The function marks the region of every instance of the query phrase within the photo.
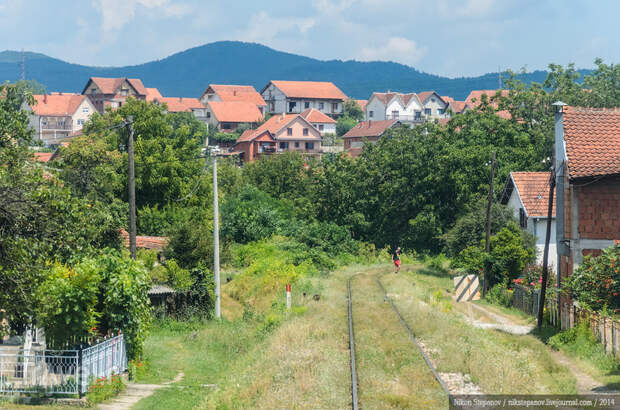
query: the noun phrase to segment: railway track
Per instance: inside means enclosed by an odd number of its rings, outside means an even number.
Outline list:
[[[347,296],[348,314],[349,336],[350,357],[351,379],[352,409],[359,410],[358,385],[358,381],[355,357],[355,345],[354,324],[352,307],[351,284],[351,280],[359,274],[355,274],[348,279],[347,284]],[[376,281],[384,296],[384,300],[388,301],[402,326],[407,333],[409,338],[419,351],[433,375],[445,393],[450,397],[450,392],[445,383],[442,379],[426,353],[395,305],[392,300],[388,295],[381,281],[378,278]]]

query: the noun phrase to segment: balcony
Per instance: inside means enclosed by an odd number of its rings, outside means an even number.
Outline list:
[[[402,122],[418,124],[424,123],[426,121],[426,117],[422,115],[411,115],[401,114],[397,115],[391,114],[386,114],[386,120],[397,120]]]

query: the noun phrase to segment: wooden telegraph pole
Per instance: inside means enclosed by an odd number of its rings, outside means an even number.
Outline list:
[[[546,287],[548,276],[548,261],[549,247],[551,232],[551,225],[554,196],[555,182],[555,166],[552,166],[551,174],[549,184],[550,188],[549,191],[549,196],[547,218],[546,234],[543,259],[542,278],[541,291],[538,309],[537,322],[538,329],[542,327],[544,306],[545,305],[546,291]]]
[[[494,174],[494,170],[496,163],[496,152],[493,152],[492,154],[490,170],[490,181],[488,198],[487,213],[486,225],[485,246],[485,252],[488,257],[490,250],[490,244],[491,222],[491,212],[493,200]],[[485,262],[484,271],[483,293],[482,297],[485,297],[488,289],[489,275],[489,268],[490,270],[489,262]]]
[[[128,177],[129,194],[128,192],[129,200],[129,242],[131,258],[135,260],[136,258],[136,220],[135,175],[134,152],[134,140],[133,119],[130,115],[126,124],[128,128],[129,132],[127,149],[128,151]]]

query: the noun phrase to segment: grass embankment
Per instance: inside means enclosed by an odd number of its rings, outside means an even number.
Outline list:
[[[138,403],[137,409],[168,408],[183,409],[192,408],[347,408],[351,403],[346,302],[346,276],[352,274],[352,267],[334,273],[330,276],[305,279],[306,297],[294,287],[293,300],[297,313],[280,313],[282,322],[270,322],[269,315],[253,314],[248,309],[239,317],[240,306],[233,300],[226,297],[223,307],[224,317],[229,318],[237,314],[236,319],[201,324],[192,329],[179,323],[156,327],[147,342],[146,349],[149,367],[139,382],[159,382],[172,379],[180,370],[185,373],[184,379],[169,389],[159,391]],[[234,281],[222,287],[225,294],[232,290]],[[321,295],[318,301],[313,300],[313,294]],[[283,291],[280,298],[284,300]]]
[[[389,293],[393,293],[394,302],[413,331],[425,345],[432,347],[430,356],[440,372],[469,374],[471,378],[485,393],[502,394],[537,394],[548,393],[563,394],[576,393],[576,381],[568,369],[556,363],[547,347],[533,335],[517,336],[494,330],[484,330],[473,327],[465,321],[463,315],[456,310],[450,295],[453,287],[451,276],[436,270],[423,269],[405,272],[401,275],[386,275],[381,279]]]

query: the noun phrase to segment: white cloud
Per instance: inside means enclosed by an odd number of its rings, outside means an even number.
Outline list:
[[[361,51],[361,59],[366,61],[385,60],[399,62],[410,65],[417,63],[426,55],[426,47],[419,47],[415,41],[402,37],[390,37],[387,42],[388,43],[375,47],[364,47]]]
[[[310,17],[306,18],[284,17],[273,17],[263,10],[252,16],[248,24],[248,28],[242,31],[238,36],[240,40],[258,42],[269,42],[275,38],[280,33],[291,31],[296,31],[303,34],[315,26],[316,20]]]
[[[104,33],[112,33],[121,29],[134,19],[138,6],[157,11],[158,15],[165,17],[183,17],[191,12],[191,7],[186,4],[173,3],[169,0],[94,0],[94,7],[102,14],[102,29]]]

